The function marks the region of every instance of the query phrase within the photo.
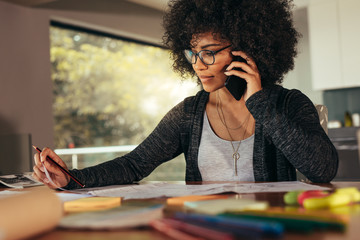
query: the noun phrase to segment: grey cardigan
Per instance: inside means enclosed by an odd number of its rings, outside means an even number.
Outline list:
[[[312,102],[298,90],[289,90],[279,86],[274,86],[262,90],[254,94],[247,100],[246,105],[256,121],[253,157],[254,176],[256,181],[291,181],[296,180],[296,168],[312,182],[329,182],[336,176],[338,165],[338,156],[335,148],[321,126],[317,112]],[[138,181],[147,176],[159,165],[174,158],[183,152],[186,160],[186,181],[201,181],[202,179],[198,166],[198,153],[202,130],[204,112],[209,93],[200,90],[197,95],[187,98],[167,113],[154,130],[136,149],[126,155],[98,165],[80,170],[75,169],[70,171],[88,187],[130,183]],[[77,184],[72,179],[66,187],[67,189],[78,188]]]

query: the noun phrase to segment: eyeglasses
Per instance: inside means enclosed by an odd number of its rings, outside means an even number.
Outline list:
[[[208,50],[202,50],[197,53],[195,53],[191,50],[184,50],[184,52],[185,56],[189,63],[194,64],[197,62],[197,58],[199,57],[202,62],[206,65],[210,65],[214,64],[215,60],[215,55],[219,52],[225,49],[230,47],[232,45],[229,45],[216,51]]]

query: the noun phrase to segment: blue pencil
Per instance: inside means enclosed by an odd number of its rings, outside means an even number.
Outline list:
[[[197,224],[211,228],[215,228],[225,230],[234,234],[244,236],[244,234],[250,237],[255,238],[263,236],[268,236],[279,237],[283,235],[284,229],[283,225],[275,222],[240,219],[231,218],[223,216],[215,216],[202,214],[188,213],[179,213],[181,212],[175,214],[175,218],[183,221],[192,223]]]

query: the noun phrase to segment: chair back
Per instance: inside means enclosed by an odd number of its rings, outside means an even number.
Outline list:
[[[319,116],[319,120],[321,125],[326,133],[328,134],[328,126],[327,128],[328,120],[328,110],[326,106],[324,105],[319,104],[315,104],[315,107],[317,111]]]
[[[360,164],[360,129],[358,129],[356,134],[357,138],[357,145],[358,149],[359,161],[359,166]]]

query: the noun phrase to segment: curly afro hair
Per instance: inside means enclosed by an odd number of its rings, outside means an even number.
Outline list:
[[[190,43],[193,37],[200,33],[211,32],[218,34],[221,38],[231,42],[233,49],[243,51],[255,61],[261,75],[263,87],[281,83],[285,74],[294,67],[294,59],[297,54],[296,46],[300,35],[293,26],[292,13],[292,0],[210,0],[171,0],[169,3],[170,11],[165,14],[163,25],[165,29],[165,33],[163,39],[164,44],[171,50],[171,54],[174,70],[184,77],[188,74],[195,75],[192,65],[188,63],[182,51],[191,48]]]

